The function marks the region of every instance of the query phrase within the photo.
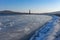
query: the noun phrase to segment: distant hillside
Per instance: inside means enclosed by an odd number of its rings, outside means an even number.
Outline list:
[[[19,14],[27,14],[29,13],[25,13],[15,12],[7,10],[3,10],[5,11],[0,11],[0,15],[4,15],[2,14],[7,15]]]
[[[17,15],[20,14],[18,15],[23,14],[35,15],[55,15],[60,16],[60,11],[47,13],[27,13],[15,12],[7,10],[3,10],[5,11],[0,11],[0,15]]]
[[[48,14],[53,14],[59,16],[60,16],[60,11],[55,11],[57,12],[52,12]]]
[[[60,14],[60,11],[55,11],[57,12],[50,12],[53,14]]]

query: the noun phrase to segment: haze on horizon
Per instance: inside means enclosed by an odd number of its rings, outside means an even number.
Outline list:
[[[0,11],[5,10],[9,10],[19,12],[28,12],[30,9],[32,13],[38,13],[49,12],[60,11],[60,0],[0,0]]]

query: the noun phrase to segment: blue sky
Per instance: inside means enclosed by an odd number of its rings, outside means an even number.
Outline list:
[[[60,11],[60,0],[0,0],[0,11],[5,10],[10,10],[20,12],[28,12],[29,9],[32,10],[30,11],[35,13],[36,11],[36,13],[47,12]]]

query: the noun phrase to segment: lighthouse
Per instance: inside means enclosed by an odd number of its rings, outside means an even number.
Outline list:
[[[31,11],[29,9],[29,14],[31,14]]]

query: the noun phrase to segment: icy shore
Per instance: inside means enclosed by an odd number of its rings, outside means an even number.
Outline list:
[[[32,36],[30,40],[56,40],[60,40],[60,36],[59,39],[56,38],[56,36],[60,33],[59,31],[60,27],[60,17],[54,16],[52,16],[53,18],[43,26],[43,27],[36,31],[36,33]],[[59,33],[58,33],[58,32],[59,32]]]

